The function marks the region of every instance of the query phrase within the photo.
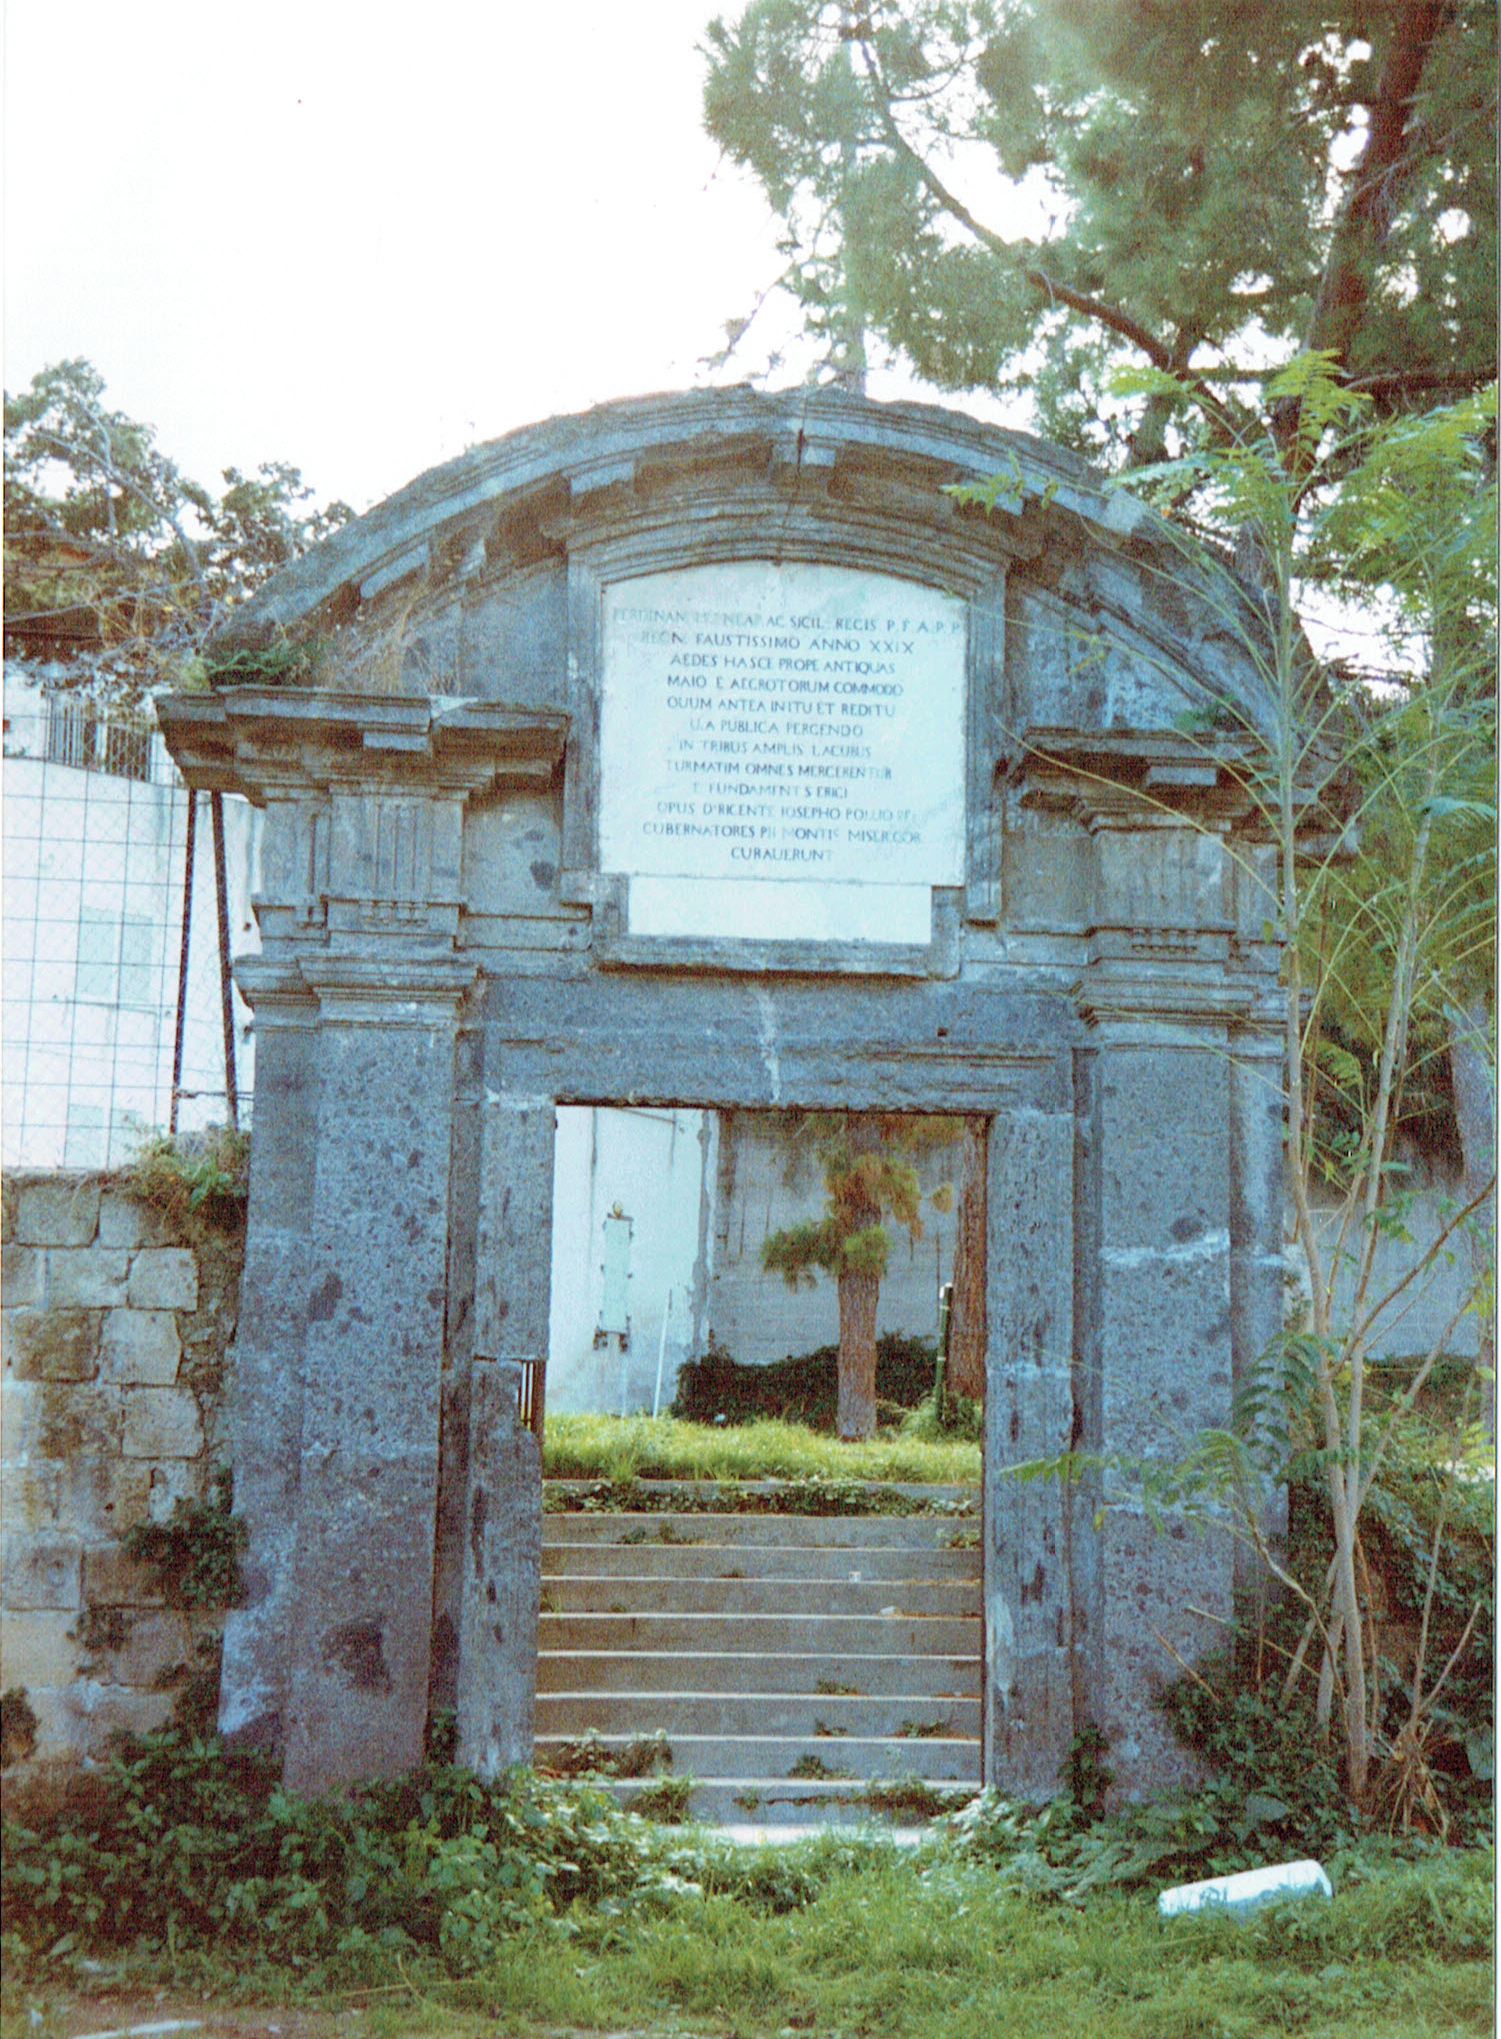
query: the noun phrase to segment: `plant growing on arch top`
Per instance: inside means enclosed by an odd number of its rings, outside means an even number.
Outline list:
[[[903,1114],[807,1113],[795,1124],[793,1139],[812,1138],[825,1185],[824,1216],[777,1230],[761,1244],[762,1268],[781,1273],[790,1288],[814,1285],[817,1269],[837,1278],[839,1307],[838,1428],[843,1439],[867,1439],[875,1430],[877,1300],[893,1242],[886,1218],[906,1228],[911,1238],[920,1238],[922,1194],[911,1154],[933,1137],[930,1121]],[[946,1185],[932,1194],[942,1208],[951,1194]]]

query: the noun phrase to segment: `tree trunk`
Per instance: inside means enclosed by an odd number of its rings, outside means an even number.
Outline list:
[[[965,1120],[953,1271],[953,1293],[946,1386],[951,1391],[978,1401],[984,1397],[987,1331],[986,1299],[987,1249],[986,1144],[985,1119],[973,1115]]]
[[[875,1275],[844,1269],[838,1279],[840,1337],[838,1371],[838,1425],[840,1436],[847,1440],[864,1439],[874,1434],[876,1407],[876,1328],[879,1281]]]

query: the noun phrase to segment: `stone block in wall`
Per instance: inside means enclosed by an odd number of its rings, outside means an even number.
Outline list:
[[[121,1308],[104,1313],[100,1353],[101,1370],[104,1378],[122,1383],[170,1386],[176,1381],[181,1353],[176,1317],[172,1309]]]
[[[19,1243],[74,1248],[86,1247],[95,1237],[99,1219],[101,1192],[98,1182],[65,1182],[49,1181],[23,1184],[19,1193],[15,1235]]]
[[[97,1242],[101,1247],[133,1249],[160,1245],[167,1235],[168,1225],[164,1215],[154,1207],[125,1190],[104,1188],[100,1200]]]
[[[24,1687],[30,1697],[41,1689],[68,1685],[77,1675],[81,1653],[76,1634],[77,1611],[39,1610],[6,1611],[0,1619],[0,1688]]]
[[[30,1533],[15,1531],[5,1537],[0,1568],[0,1595],[6,1610],[75,1609],[79,1606],[82,1565],[82,1545],[76,1538],[49,1532]]]
[[[143,1519],[159,1525],[169,1522],[180,1501],[198,1499],[201,1495],[201,1463],[193,1458],[169,1458],[150,1466]]]
[[[0,1186],[0,1243],[9,1244],[15,1239],[19,1196],[19,1188],[7,1179]]]
[[[8,1466],[26,1465],[39,1454],[44,1412],[41,1384],[17,1378],[10,1368],[7,1356],[5,1375],[0,1380],[0,1453]]]
[[[186,1391],[168,1387],[137,1387],[123,1391],[124,1428],[121,1450],[126,1457],[145,1459],[197,1458],[205,1448],[202,1423],[196,1399]]]
[[[126,1528],[146,1518],[152,1469],[147,1461],[120,1459],[117,1446],[109,1455],[77,1455],[55,1468],[60,1486],[59,1518],[87,1543],[100,1542],[123,1533]]]
[[[130,1264],[126,1299],[133,1308],[148,1310],[196,1310],[198,1306],[198,1268],[194,1254],[186,1248],[158,1247],[139,1250]]]
[[[120,1390],[112,1384],[50,1380],[32,1383],[5,1382],[6,1454],[27,1453],[65,1464],[87,1456],[109,1459],[118,1457],[121,1421]],[[9,1426],[13,1412],[19,1418],[15,1436]],[[26,1397],[24,1406],[12,1399]]]
[[[49,1251],[47,1276],[49,1301],[55,1306],[106,1307],[122,1305],[126,1303],[130,1254],[122,1249],[66,1248]]]
[[[18,1382],[89,1381],[97,1376],[103,1311],[99,1308],[61,1307],[41,1308],[17,1307],[0,1311],[0,1338],[5,1372]]]
[[[19,1463],[6,1459],[0,1466],[0,1521],[12,1529],[33,1531],[57,1526],[62,1510],[63,1468],[48,1462],[23,1461]]]
[[[156,1569],[130,1557],[118,1542],[85,1548],[83,1559],[83,1598],[89,1607],[159,1607],[163,1600],[163,1589]]]
[[[0,1299],[7,1309],[17,1307],[40,1307],[45,1303],[46,1263],[45,1249],[12,1242],[0,1249]]]
[[[110,1640],[91,1653],[91,1673],[99,1683],[153,1691],[161,1689],[174,1671],[196,1668],[195,1631],[192,1617],[180,1611],[160,1609],[136,1611],[110,1610],[119,1620],[118,1640]]]
[[[88,1760],[105,1760],[111,1755],[115,1738],[121,1734],[142,1735],[166,1726],[177,1697],[173,1691],[146,1691],[79,1680],[64,1691],[57,1725],[66,1745]]]

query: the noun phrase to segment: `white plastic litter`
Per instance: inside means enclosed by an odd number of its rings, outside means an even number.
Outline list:
[[[1274,1899],[1320,1894],[1331,1898],[1333,1889],[1325,1872],[1317,1861],[1307,1860],[1288,1864],[1276,1865],[1167,1889],[1158,1898],[1158,1911],[1166,1916],[1203,1909],[1244,1910]]]

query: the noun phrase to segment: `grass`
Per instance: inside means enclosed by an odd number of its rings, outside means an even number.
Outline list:
[[[979,1483],[981,1447],[967,1440],[929,1440],[897,1433],[861,1442],[846,1442],[793,1423],[771,1420],[721,1427],[666,1417],[615,1417],[589,1413],[561,1413],[548,1415],[544,1445],[544,1475],[554,1478],[624,1480],[644,1478],[738,1481],[785,1479],[936,1485]]]
[[[1335,1870],[1336,1897],[1267,1909],[1248,1918],[1158,1918],[1150,1895],[1106,1895],[1076,1911],[1003,1886],[993,1871],[930,1851],[914,1860],[871,1844],[825,1836],[736,1858],[733,1894],[716,1886],[712,1850],[688,1843],[678,1885],[647,1903],[573,1910],[557,1927],[519,1931],[480,1970],[460,1981],[442,1978],[412,1958],[344,1990],[316,1991],[312,2000],[340,2015],[337,2032],[383,2039],[440,2031],[454,2039],[567,2027],[580,2032],[663,2031],[755,2039],[804,2030],[825,2039],[968,2039],[989,2031],[1023,2039],[1252,2039],[1293,2030],[1307,2039],[1428,2039],[1493,2030],[1490,1927],[1493,1857],[1485,1851],[1362,1875],[1358,1864]],[[166,1995],[151,2007],[152,2018],[211,2013],[215,2031],[237,2030],[227,2004],[310,1999],[295,1975],[247,1983],[226,1966],[193,1968],[161,1951],[150,1976]],[[47,2039],[80,2023],[58,2017],[59,1991],[27,1964],[8,1963],[0,2039]],[[238,2026],[245,2039],[265,2031],[265,2009]],[[141,1992],[149,1979],[138,1967],[131,1982]],[[815,1894],[798,1903],[800,1880]]]

